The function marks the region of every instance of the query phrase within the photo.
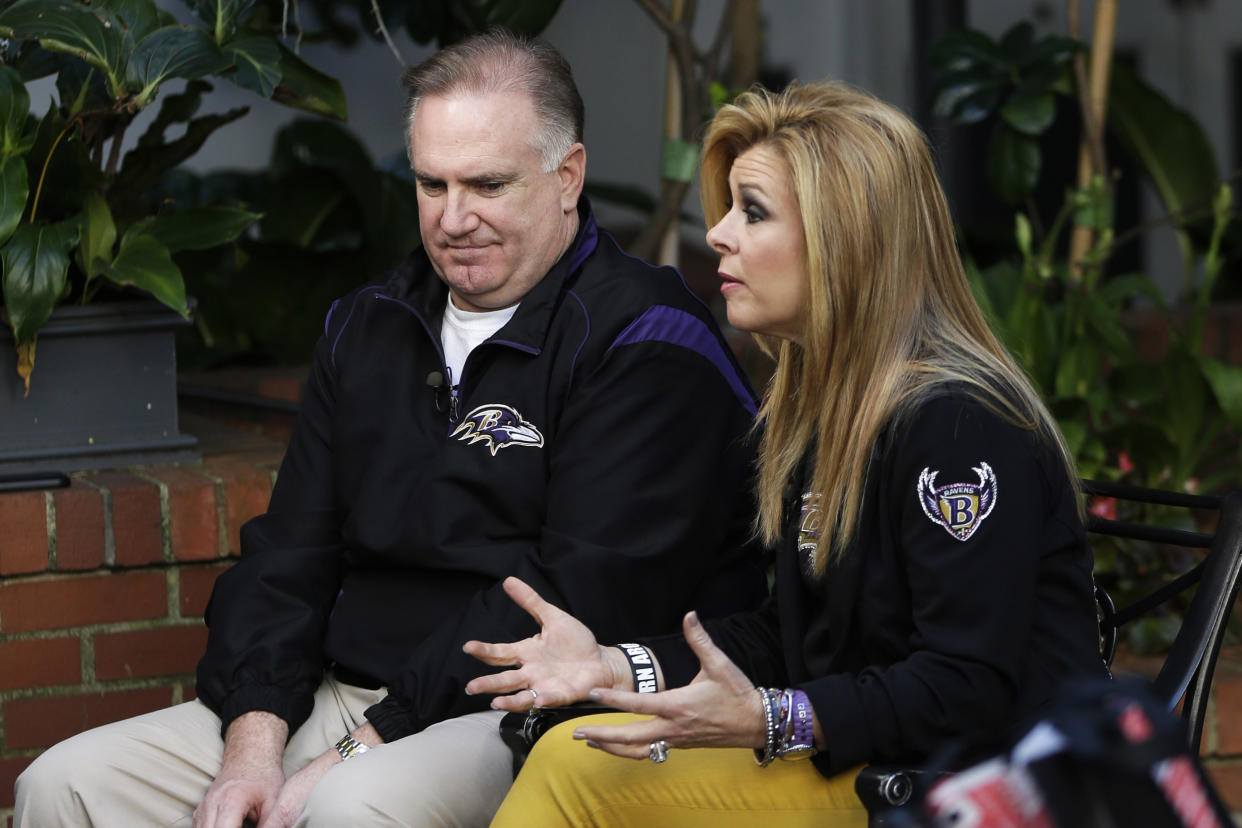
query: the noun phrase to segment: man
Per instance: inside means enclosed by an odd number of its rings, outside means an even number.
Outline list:
[[[198,672],[198,701],[79,735],[44,754],[17,782],[17,824],[170,825],[233,828],[249,818],[264,828],[289,825],[486,824],[512,780],[511,762],[487,699],[465,695],[464,684],[487,669],[461,651],[466,640],[506,641],[531,636],[537,628],[502,592],[503,577],[517,575],[587,622],[604,641],[670,629],[689,607],[720,614],[754,602],[762,590],[758,559],[747,549],[753,396],[707,312],[675,273],[628,258],[597,226],[583,197],[582,104],[564,60],[549,47],[493,32],[443,51],[408,73],[407,139],[417,184],[423,247],[382,281],[338,301],[327,316],[300,415],[266,513],[243,527],[241,562],[220,578],[206,614],[211,636]]]

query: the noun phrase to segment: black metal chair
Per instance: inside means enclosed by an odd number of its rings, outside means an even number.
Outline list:
[[[1196,548],[1209,550],[1199,562],[1173,580],[1119,611],[1105,591],[1097,587],[1100,615],[1101,653],[1110,666],[1116,649],[1119,628],[1198,584],[1171,646],[1152,684],[1156,693],[1173,712],[1180,702],[1189,750],[1198,753],[1214,670],[1242,575],[1242,491],[1220,496],[1206,496],[1087,480],[1082,481],[1086,494],[1114,498],[1120,503],[1139,503],[1217,513],[1216,528],[1211,534],[1150,524],[1089,516],[1087,526],[1091,534],[1149,541],[1177,548]],[[913,792],[918,771],[894,765],[870,765],[858,775],[854,787],[869,811],[869,825],[878,828],[903,822],[898,814]]]

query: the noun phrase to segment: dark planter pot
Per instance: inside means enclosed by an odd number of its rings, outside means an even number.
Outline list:
[[[195,437],[179,434],[178,425],[174,331],[187,320],[151,299],[58,308],[39,333],[29,395],[16,371],[16,358],[11,330],[0,331],[0,474],[46,471],[70,471],[198,460]]]

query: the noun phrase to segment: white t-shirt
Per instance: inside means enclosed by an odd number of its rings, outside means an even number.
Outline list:
[[[517,305],[493,311],[475,312],[461,310],[454,305],[450,295],[444,314],[441,335],[446,364],[450,372],[449,380],[455,395],[466,359],[472,350],[506,324],[516,312]]]

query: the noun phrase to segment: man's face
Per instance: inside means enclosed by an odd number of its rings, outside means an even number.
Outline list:
[[[455,93],[425,97],[419,104],[410,134],[422,241],[436,272],[450,289],[455,305],[468,311],[484,311],[508,307],[520,301],[565,251],[577,230],[576,206],[584,175],[585,153],[578,143],[555,170],[545,173],[533,143],[538,124],[533,103],[526,95]]]

